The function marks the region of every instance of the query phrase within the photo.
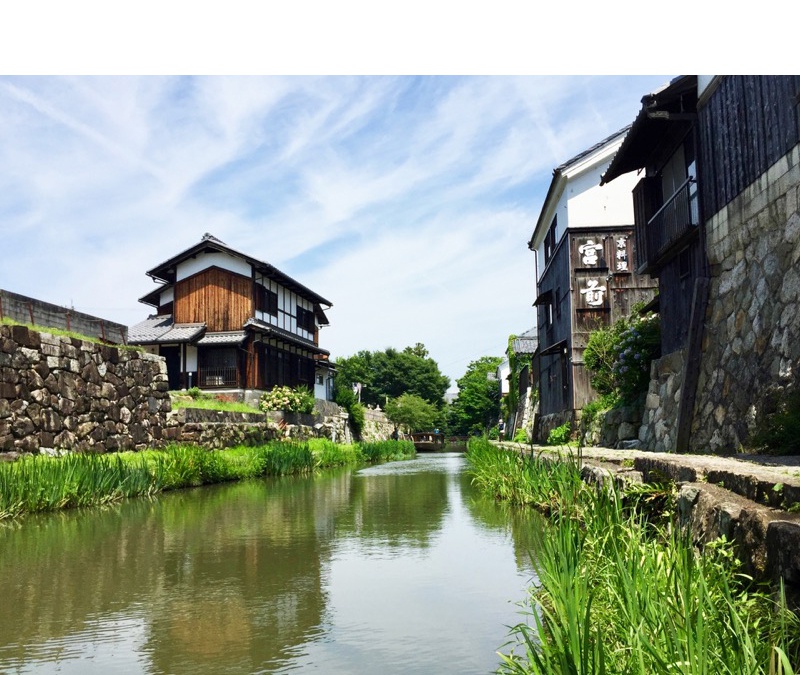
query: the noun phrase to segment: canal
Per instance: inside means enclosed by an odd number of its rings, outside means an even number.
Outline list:
[[[260,480],[183,491],[94,509],[51,514],[0,525],[0,672],[5,673],[305,673],[490,673],[500,665],[496,650],[507,651],[508,626],[524,621],[520,605],[531,579],[530,548],[536,513],[515,512],[482,497],[468,483],[462,454],[437,454],[403,462],[327,472],[311,477]]]

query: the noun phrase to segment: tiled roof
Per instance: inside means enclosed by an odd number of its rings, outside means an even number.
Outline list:
[[[207,333],[195,343],[199,346],[213,346],[238,345],[242,343],[246,337],[246,331],[227,331],[225,332],[217,332]]]
[[[170,330],[173,324],[173,319],[172,315],[161,315],[159,316],[151,316],[139,323],[129,328],[128,337],[129,342],[135,344],[154,342],[163,334]]]
[[[206,323],[184,323],[182,324],[173,324],[172,328],[158,338],[158,342],[190,342],[203,333],[206,327]]]
[[[513,339],[513,352],[516,354],[531,354],[535,353],[538,347],[538,337],[536,328],[532,328]]]

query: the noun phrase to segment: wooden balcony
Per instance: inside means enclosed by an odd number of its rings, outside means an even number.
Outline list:
[[[641,210],[636,209],[636,241],[638,252],[639,265],[638,272],[643,273],[655,273],[696,233],[699,222],[698,195],[695,178],[689,177],[667,201],[661,205],[655,213],[647,219],[643,218]]]

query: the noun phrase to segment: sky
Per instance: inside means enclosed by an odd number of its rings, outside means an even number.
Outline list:
[[[42,77],[0,76],[0,287],[129,325],[146,318],[153,309],[136,301],[155,287],[145,272],[210,233],[232,247],[275,266],[334,303],[319,342],[335,358],[422,342],[453,383],[481,355],[503,355],[508,337],[533,327],[535,290],[533,253],[526,248],[556,166],[633,121],[644,94],[667,82],[669,76],[444,76]]]
[[[737,14],[687,2],[651,22],[634,0],[538,4],[523,0],[496,0],[492,3],[350,0],[277,3],[229,0],[224,4],[142,0],[133,5],[96,0],[46,1],[4,7],[0,16],[0,287],[132,326],[153,310],[137,300],[155,287],[145,272],[210,233],[236,249],[271,264],[334,303],[319,342],[335,358],[422,342],[454,385],[475,358],[503,355],[509,337],[534,327],[534,257],[527,247],[555,167],[632,122],[644,96],[677,74],[699,72],[780,72],[794,63],[794,23],[774,21],[770,12]],[[688,49],[658,48],[684,32],[688,12],[694,26],[715,26]]]

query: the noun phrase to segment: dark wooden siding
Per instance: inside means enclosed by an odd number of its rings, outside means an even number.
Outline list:
[[[688,334],[693,291],[695,279],[703,275],[702,249],[698,237],[661,269],[659,276],[659,311],[661,319],[661,345],[663,355],[685,348]]]
[[[569,343],[571,336],[571,313],[569,251],[568,238],[564,237],[556,248],[543,275],[539,284],[539,294],[551,292],[553,324],[548,328],[545,319],[548,310],[546,305],[540,305],[537,312],[539,345],[542,352],[564,340]],[[565,376],[563,349],[554,354],[543,356],[540,362],[540,414],[545,415],[571,408],[568,377]]]
[[[726,76],[710,97],[706,105],[699,110],[699,133],[701,148],[701,164],[700,187],[705,218],[711,217],[732,200],[800,141],[800,76],[748,76]]]
[[[657,282],[648,276],[634,274],[636,251],[633,227],[609,230],[571,231],[572,274],[572,290],[574,311],[571,341],[571,374],[572,408],[579,409],[598,396],[590,384],[590,374],[583,365],[583,354],[592,331],[630,315],[633,305],[638,302],[648,302],[654,295]],[[580,249],[589,240],[602,245],[596,264],[589,266],[585,265]],[[597,283],[597,287],[604,288],[602,305],[597,306],[589,305],[586,300],[587,294],[580,291],[587,289],[589,279]],[[624,262],[621,269],[617,269],[617,262]]]
[[[253,315],[252,279],[216,267],[212,267],[178,282],[175,288],[175,323],[183,323],[206,322],[208,332],[240,330],[247,319]]]

